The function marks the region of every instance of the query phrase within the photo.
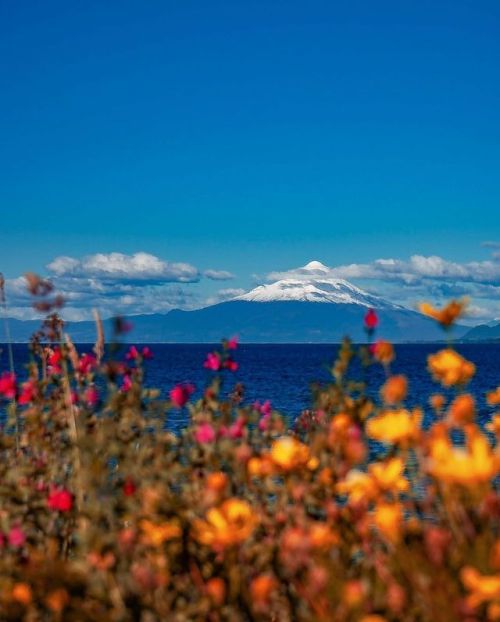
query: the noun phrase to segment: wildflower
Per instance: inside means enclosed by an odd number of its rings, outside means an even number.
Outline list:
[[[258,520],[251,507],[246,501],[235,498],[232,498],[225,501],[221,506],[209,509],[204,520],[199,519],[193,522],[195,537],[200,543],[211,546],[214,548],[223,548],[243,542],[252,534],[258,522]]]
[[[309,525],[309,537],[312,548],[318,550],[327,550],[339,543],[339,538],[337,533],[331,529],[331,527],[325,523],[315,521]]]
[[[451,348],[446,348],[434,354],[428,356],[428,368],[436,381],[440,382],[445,386],[450,386],[467,383],[475,373],[475,366],[472,362],[468,361]]]
[[[497,413],[492,417],[491,422],[486,425],[486,428],[491,431],[497,436],[500,436],[500,413]]]
[[[90,386],[84,391],[83,398],[88,407],[92,407],[96,406],[99,400],[99,393],[95,386]]]
[[[429,403],[434,410],[439,411],[443,408],[444,405],[446,400],[444,396],[445,395],[439,394],[432,394],[429,399]]]
[[[55,347],[53,350],[49,350],[49,355],[47,359],[48,365],[49,365],[48,369],[51,374],[56,375],[62,373],[62,368],[60,364],[62,360],[62,352],[59,347]]]
[[[395,410],[387,410],[367,421],[366,430],[367,435],[379,441],[390,443],[397,443],[406,442],[414,438],[418,435],[420,419],[420,411],[414,411],[411,413],[405,409],[399,409]]]
[[[284,470],[291,470],[298,467],[303,466],[309,461],[310,456],[309,449],[307,446],[291,436],[286,436],[274,441],[274,442],[271,448],[270,456],[275,465]]]
[[[64,588],[60,588],[50,592],[46,598],[45,602],[48,608],[52,610],[56,615],[60,615],[69,602],[70,598],[68,592]]]
[[[393,405],[403,401],[407,394],[408,381],[404,375],[396,375],[390,377],[381,388],[381,396],[385,403]]]
[[[141,354],[143,359],[145,360],[149,360],[153,358],[154,357],[153,352],[148,346],[144,346],[142,349]]]
[[[494,575],[481,575],[478,570],[470,566],[465,566],[461,572],[461,579],[464,586],[470,593],[467,598],[467,602],[471,607],[475,608],[479,606],[483,603],[500,600],[500,574]]]
[[[401,531],[403,516],[401,505],[398,503],[392,503],[382,502],[377,505],[374,511],[374,524],[383,536],[389,540],[394,542],[398,541],[401,535]]]
[[[487,401],[488,404],[492,406],[499,405],[500,403],[500,386],[495,389],[495,390],[488,393],[486,397]]]
[[[234,350],[237,349],[239,340],[237,336],[233,336],[233,337],[229,339],[226,343],[226,347],[230,350]]]
[[[174,519],[173,520],[157,524],[147,519],[142,519],[139,526],[142,532],[142,543],[155,547],[159,547],[165,542],[173,539],[180,538],[182,534],[182,530],[178,521]]]
[[[468,423],[472,423],[475,415],[475,399],[469,394],[464,394],[456,397],[451,404],[449,408],[449,415],[453,424],[459,426]]]
[[[23,582],[18,583],[14,584],[11,594],[12,600],[13,600],[25,606],[27,606],[31,603],[33,598],[33,594],[31,588],[28,584]]]
[[[125,355],[126,360],[136,360],[138,359],[140,355],[138,350],[136,346],[132,345],[129,349]]]
[[[66,512],[70,511],[73,505],[73,497],[71,493],[67,490],[63,488],[52,488],[48,496],[47,501],[48,508],[54,511]]]
[[[13,526],[10,530],[7,537],[9,545],[15,548],[20,548],[25,544],[26,540],[26,536],[22,528],[18,526]]]
[[[134,481],[131,477],[127,477],[124,482],[122,487],[124,495],[127,496],[133,496],[135,493],[137,489],[136,485]]]
[[[350,608],[355,608],[359,606],[364,600],[366,595],[366,589],[362,581],[355,579],[353,579],[346,582],[343,588],[342,601]]]
[[[205,589],[207,594],[211,599],[215,605],[220,606],[224,603],[226,596],[226,585],[223,579],[217,577],[213,577],[206,582]]]
[[[206,359],[204,363],[204,367],[213,371],[218,371],[221,367],[221,360],[220,355],[216,352],[208,353]]]
[[[349,501],[355,504],[364,499],[369,499],[374,497],[375,489],[373,478],[368,474],[362,471],[355,469],[351,469],[344,480],[338,483],[336,488],[339,495],[348,495]]]
[[[123,378],[121,389],[121,391],[125,393],[129,391],[132,387],[132,380],[129,374],[126,374]]]
[[[270,475],[274,470],[274,465],[269,455],[265,454],[261,457],[257,457],[255,456],[249,459],[247,463],[247,472],[250,477],[264,477]]]
[[[368,332],[372,332],[378,326],[379,320],[377,315],[374,309],[370,308],[367,312],[364,317],[364,324],[365,328]]]
[[[16,394],[16,378],[14,373],[8,372],[4,372],[0,377],[0,395],[8,399],[13,399]]]
[[[277,588],[278,584],[274,576],[267,574],[261,574],[253,579],[250,584],[250,593],[252,601],[257,605],[264,605],[268,603],[272,594]]]
[[[449,328],[454,323],[456,319],[462,315],[467,304],[467,299],[461,300],[454,300],[440,310],[433,307],[428,303],[424,302],[419,305],[419,309],[421,313],[436,320],[438,322],[445,328]]]
[[[78,368],[78,372],[83,375],[87,374],[96,366],[97,362],[95,356],[86,353],[81,356],[79,361]]]
[[[472,426],[466,429],[466,448],[454,447],[449,438],[441,428],[435,428],[430,444],[430,460],[429,471],[435,477],[447,483],[473,487],[489,481],[497,472],[497,466],[495,457],[486,438],[476,427]]]
[[[370,350],[375,359],[379,362],[384,365],[389,365],[394,359],[394,349],[391,343],[383,340],[379,340],[370,347]]]
[[[226,487],[228,483],[228,478],[226,474],[221,471],[219,471],[208,474],[206,479],[205,484],[208,490],[218,493],[221,493]]]
[[[171,400],[175,407],[182,408],[189,400],[190,396],[194,393],[195,389],[194,385],[190,384],[179,384],[170,390],[169,396]]]
[[[200,424],[196,429],[194,433],[195,439],[197,442],[202,444],[214,442],[216,437],[215,431],[212,425],[206,422]]]
[[[395,493],[403,492],[407,491],[409,487],[409,483],[403,476],[405,465],[403,459],[399,457],[395,457],[383,462],[372,463],[369,467],[369,471],[379,489],[383,491],[387,491]]]
[[[29,403],[33,401],[36,396],[37,392],[37,387],[36,383],[32,378],[21,385],[21,390],[20,394],[18,398],[18,402],[21,406]]]
[[[232,372],[236,372],[239,368],[239,364],[235,361],[231,359],[227,359],[222,366]]]

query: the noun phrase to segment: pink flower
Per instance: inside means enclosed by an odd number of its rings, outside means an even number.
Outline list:
[[[226,368],[230,371],[233,372],[237,371],[237,370],[239,366],[237,362],[231,359],[229,359],[225,361],[224,366]]]
[[[195,438],[198,443],[209,443],[214,442],[216,437],[214,427],[208,423],[201,423],[197,428],[195,432]]]
[[[16,394],[16,379],[15,375],[11,372],[4,372],[0,378],[0,395],[8,399],[13,399]]]
[[[214,353],[208,353],[206,359],[204,363],[204,367],[213,371],[217,371],[220,369],[221,365],[220,355],[216,352],[212,352]]]
[[[229,438],[234,439],[240,438],[243,436],[243,432],[245,427],[245,420],[243,417],[239,417],[229,428]]]
[[[81,374],[87,374],[95,367],[97,363],[96,359],[93,355],[87,354],[83,354],[79,361],[78,370]]]
[[[153,353],[151,349],[147,346],[146,346],[142,348],[142,352],[141,353],[144,360],[148,360],[153,358]]]
[[[235,350],[238,346],[238,341],[239,341],[237,336],[234,336],[228,340],[226,346],[227,344],[227,348],[231,350]]]
[[[179,384],[170,390],[169,396],[172,403],[178,408],[182,408],[188,401],[191,395],[194,393],[195,389],[194,385],[190,384]]]
[[[263,415],[270,415],[272,409],[270,400],[266,400],[262,405],[258,400],[254,404],[254,408],[258,411]]]
[[[129,375],[125,375],[122,382],[121,391],[124,392],[128,392],[132,387],[132,381]]]
[[[263,432],[264,431],[266,431],[269,427],[270,422],[271,418],[270,419],[270,414],[264,414],[259,421],[258,426],[259,430]]]
[[[93,407],[98,403],[99,399],[99,394],[97,390],[94,386],[90,386],[85,390],[84,395],[84,400],[85,402],[89,407]]]
[[[73,497],[71,493],[67,490],[63,488],[52,488],[47,498],[47,504],[49,508],[54,511],[66,512],[70,511],[73,505]]]
[[[36,387],[36,383],[32,378],[22,384],[21,391],[20,396],[19,394],[18,402],[21,406],[29,403],[35,398],[37,392]]]
[[[11,546],[15,548],[19,548],[23,546],[26,541],[26,536],[23,530],[18,526],[14,526],[16,527],[12,527],[8,534],[8,542]]]
[[[136,360],[138,359],[140,355],[138,350],[137,350],[136,346],[132,345],[129,349],[125,356],[126,360]]]

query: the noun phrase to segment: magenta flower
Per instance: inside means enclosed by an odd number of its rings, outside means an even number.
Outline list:
[[[99,399],[99,394],[97,390],[94,386],[90,386],[85,390],[84,395],[84,400],[88,407],[93,407],[98,403]]]
[[[59,347],[55,347],[51,352],[47,360],[49,367],[49,373],[54,374],[58,374],[62,373],[62,368],[60,364],[62,359],[62,353]]]
[[[125,356],[126,360],[136,360],[139,358],[140,354],[136,346],[132,345],[129,349]]]
[[[47,498],[47,504],[49,508],[54,511],[66,512],[70,511],[73,505],[73,497],[71,493],[67,490],[63,488],[52,488]]]
[[[194,385],[190,384],[178,384],[170,390],[169,394],[171,402],[178,408],[182,408],[188,401],[191,395],[194,393],[195,389]]]
[[[227,348],[231,350],[235,350],[238,346],[238,341],[239,341],[237,336],[234,336],[228,340],[227,343]]]
[[[208,353],[206,359],[204,363],[204,367],[213,371],[218,371],[221,367],[221,362],[220,355],[216,352]]]
[[[13,399],[16,394],[16,378],[14,373],[8,372],[4,372],[0,378],[0,395],[8,399]]]
[[[34,380],[30,379],[22,384],[21,391],[20,396],[19,394],[18,402],[21,406],[29,403],[35,398],[36,394],[36,384]]]
[[[215,431],[212,425],[208,423],[201,423],[197,428],[195,432],[195,438],[197,442],[202,444],[214,442],[216,437]]]
[[[12,547],[16,548],[20,548],[25,544],[26,540],[26,536],[23,530],[19,526],[15,526],[11,528],[8,534],[8,542]]]
[[[225,361],[224,366],[227,369],[232,372],[234,372],[238,370],[239,364],[235,361],[231,359],[229,359]]]
[[[79,361],[78,370],[81,374],[87,374],[95,367],[97,363],[96,359],[93,355],[87,354],[83,354]]]
[[[132,387],[132,381],[129,375],[125,375],[122,382],[121,391],[124,392],[128,392]]]

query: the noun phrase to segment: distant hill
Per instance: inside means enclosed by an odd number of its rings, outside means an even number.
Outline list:
[[[312,262],[298,270],[298,278],[287,278],[258,287],[235,299],[196,310],[173,310],[166,314],[141,315],[130,317],[134,330],[125,337],[129,341],[149,343],[214,343],[225,337],[239,335],[242,342],[265,343],[324,343],[339,342],[347,335],[357,342],[367,340],[363,327],[363,318],[368,308],[376,309],[381,321],[376,335],[397,342],[411,342],[443,340],[443,333],[434,321],[416,312],[364,291],[345,280],[328,277],[329,270],[318,262]],[[67,328],[75,342],[91,342],[95,340],[95,327],[93,322],[69,322]],[[38,326],[38,322],[10,320],[13,341],[26,341]],[[456,325],[454,336],[461,337],[467,329]],[[109,338],[111,327],[109,320],[104,326]]]
[[[500,323],[494,325],[479,325],[473,328],[467,332],[463,335],[462,340],[467,341],[500,341]]]

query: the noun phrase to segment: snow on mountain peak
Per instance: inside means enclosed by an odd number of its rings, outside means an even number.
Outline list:
[[[289,277],[282,278],[272,283],[261,285],[244,294],[237,296],[233,300],[257,302],[293,301],[346,304],[354,304],[366,307],[373,307],[380,308],[394,305],[357,287],[346,280],[329,276],[330,269],[318,261],[311,261],[307,265],[292,272]]]

